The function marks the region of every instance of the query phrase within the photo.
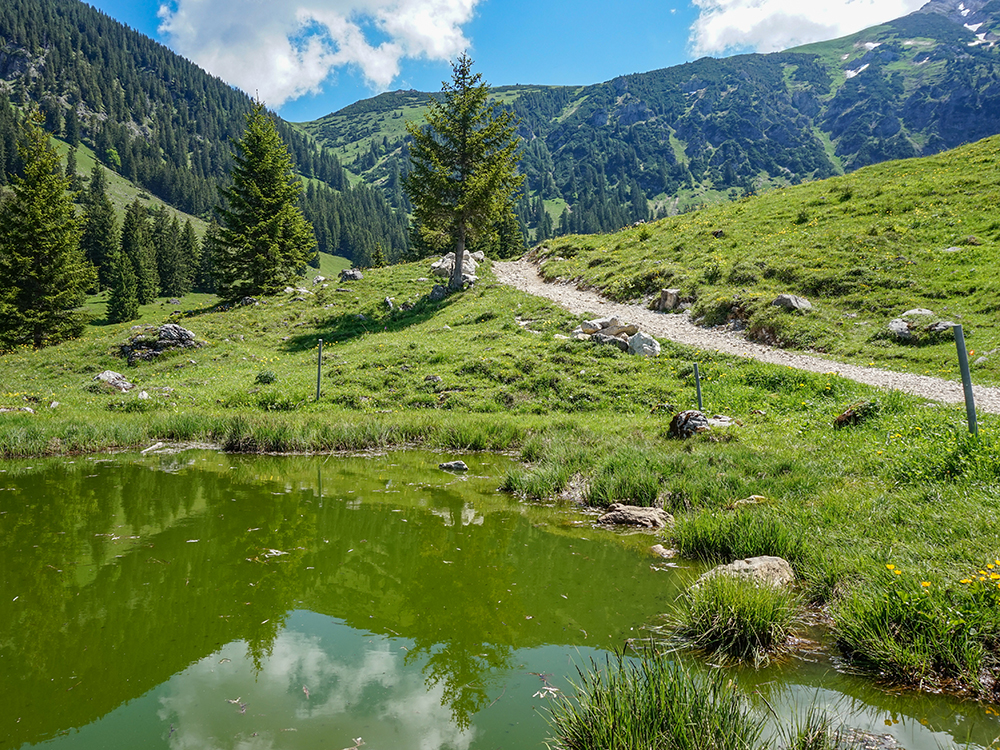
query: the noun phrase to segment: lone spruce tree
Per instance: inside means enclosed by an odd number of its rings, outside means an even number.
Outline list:
[[[415,231],[422,242],[438,250],[451,246],[455,252],[455,263],[449,285],[453,290],[462,289],[463,258],[467,245],[486,239],[512,214],[514,201],[524,178],[516,170],[520,158],[516,116],[489,101],[489,88],[478,73],[472,74],[473,61],[464,53],[453,65],[452,81],[442,83],[443,100],[431,100],[425,128],[408,122],[407,129],[413,140],[410,151],[412,167],[405,180],[405,187],[413,208]]]
[[[23,165],[23,177],[12,177],[10,194],[4,195],[0,210],[0,351],[20,345],[30,345],[36,348],[80,335],[85,323],[85,315],[78,309],[96,278],[94,268],[85,258],[79,244],[81,229],[68,188],[69,181],[62,172],[58,158],[40,124],[40,115],[28,116],[18,149]]]
[[[232,300],[248,295],[265,295],[277,292],[298,276],[315,253],[316,241],[312,226],[304,217],[298,203],[302,185],[293,173],[291,158],[262,102],[257,101],[247,116],[247,126],[241,138],[234,143],[233,187],[222,190],[227,205],[218,209],[220,220],[220,232],[212,247],[212,262],[217,292],[223,299]]]

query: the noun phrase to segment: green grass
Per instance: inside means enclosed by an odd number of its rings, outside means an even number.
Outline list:
[[[799,597],[788,589],[765,584],[755,585],[732,575],[718,574],[707,577],[686,593],[674,624],[674,637],[681,642],[699,650],[720,656],[730,662],[748,663],[758,666],[766,664],[777,655],[787,651],[789,639],[801,620],[802,605]]]
[[[806,599],[834,606],[859,595],[857,608],[876,614],[881,597],[891,592],[884,565],[895,564],[945,591],[1000,554],[1000,441],[997,417],[983,414],[977,440],[964,433],[965,411],[957,407],[928,408],[916,398],[871,389],[832,375],[805,373],[665,343],[660,358],[627,357],[615,348],[564,339],[581,320],[547,302],[498,284],[486,267],[476,287],[436,303],[426,299],[433,283],[426,263],[367,270],[361,282],[333,283],[297,302],[294,294],[275,295],[258,306],[220,310],[209,296],[185,296],[177,306],[161,300],[142,308],[141,324],[175,320],[193,331],[204,346],[129,367],[114,351],[130,334],[131,324],[107,324],[100,299],[90,303],[96,317],[81,339],[38,351],[23,349],[0,357],[0,407],[35,411],[0,414],[0,458],[143,448],[158,440],[211,442],[232,451],[317,451],[381,449],[408,445],[517,453],[523,461],[504,478],[504,488],[528,498],[550,502],[562,494],[598,504],[663,502],[678,523],[665,541],[690,557],[721,562],[757,554],[781,554],[793,563]],[[681,441],[668,438],[670,418],[696,402],[692,364],[699,362],[706,409],[739,419],[740,424]],[[997,610],[984,604],[974,637],[986,659],[995,658]],[[93,377],[106,368],[121,372],[137,386],[130,394],[106,393],[94,388]],[[835,430],[832,420],[850,404],[875,400],[879,406],[864,423]],[[877,656],[877,642],[843,637],[844,648]],[[321,398],[315,401],[318,338],[324,339]],[[881,666],[872,671],[906,682],[913,672],[894,674]],[[765,499],[754,506],[736,505],[754,494]],[[974,686],[978,675],[947,678]]]
[[[1000,137],[994,137],[935,156],[881,164],[846,175],[723,204],[610,235],[559,237],[536,249],[545,277],[576,279],[616,300],[648,300],[665,287],[676,287],[693,302],[692,314],[708,326],[739,319],[751,338],[785,347],[825,353],[840,360],[957,380],[957,359],[952,338],[924,336],[914,344],[899,344],[886,333],[889,321],[918,306],[934,312],[930,321],[947,320],[964,325],[971,361],[1000,348],[1000,332],[995,325],[1000,287],[1000,224],[991,208],[1000,200],[1000,173],[996,168]],[[972,368],[975,382],[1000,384],[1000,350]],[[806,314],[788,313],[770,304],[780,292],[808,297],[814,309]]]
[[[591,662],[589,669],[579,671],[580,678],[575,697],[562,699],[550,712],[555,744],[548,745],[558,750],[695,750],[715,748],[738,748],[748,750],[766,747],[761,740],[763,722],[733,685],[718,671],[697,677],[679,663],[658,655],[647,654],[636,662],[621,655],[601,666]]]

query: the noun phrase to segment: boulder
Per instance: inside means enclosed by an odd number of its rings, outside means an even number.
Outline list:
[[[431,274],[438,277],[450,278],[454,270],[455,260],[455,252],[450,252],[431,265]],[[465,251],[463,255],[462,263],[463,279],[466,274],[473,276],[478,268],[478,263],[473,254]]]
[[[177,324],[166,324],[158,327],[150,326],[141,326],[135,327],[136,332],[124,343],[119,348],[119,355],[127,359],[129,364],[133,365],[140,361],[149,361],[164,352],[177,349],[194,348],[201,346],[197,341],[193,332]]]
[[[428,297],[430,301],[435,302],[444,300],[448,295],[447,289],[443,286],[439,284],[435,284],[430,292]]]
[[[326,281],[326,278],[321,275],[317,275],[313,280],[312,283],[314,286],[322,283]]]
[[[112,390],[116,390],[124,393],[132,389],[135,386],[130,382],[121,374],[110,370],[105,370],[93,378],[93,380]]]
[[[395,310],[394,298],[390,297],[386,297],[384,300],[384,304],[389,311]]]
[[[463,460],[457,460],[455,461],[440,463],[438,468],[448,471],[467,471],[468,467]]]
[[[656,308],[661,311],[673,311],[680,307],[680,289],[661,289],[659,300]]]
[[[598,518],[598,522],[604,524],[628,525],[649,528],[662,528],[673,523],[673,517],[661,508],[651,508],[614,503],[609,507],[607,512]]]
[[[674,438],[681,439],[686,439],[698,433],[709,431],[711,428],[708,420],[704,414],[697,410],[686,410],[675,415],[671,421],[669,428],[669,435]]]
[[[354,281],[359,281],[363,279],[363,275],[360,269],[351,268],[353,269],[345,269],[339,272],[339,279],[341,282]]]
[[[623,352],[628,352],[629,348],[629,344],[628,341],[614,336],[607,335],[601,332],[593,334],[590,338],[592,341],[598,344],[609,344],[615,346]]]
[[[636,332],[628,338],[628,352],[631,354],[652,357],[659,356],[661,349],[659,342],[651,336],[642,332]]]
[[[910,325],[907,321],[901,318],[891,320],[888,326],[888,330],[893,337],[902,342],[910,342],[914,340],[915,336],[911,330]]]
[[[771,304],[785,309],[801,311],[805,312],[812,309],[811,303],[805,298],[790,294],[780,294]]]
[[[698,586],[706,580],[717,575],[729,575],[759,585],[769,585],[775,587],[783,587],[793,582],[795,578],[794,572],[790,564],[782,558],[774,556],[761,556],[736,561],[727,565],[720,565],[705,573],[695,582],[694,587]]]
[[[937,321],[926,328],[926,332],[933,334],[941,334],[943,333],[952,334],[955,323],[951,321]]]
[[[908,310],[901,315],[903,318],[915,316],[932,316],[935,314],[933,312],[927,309],[923,308],[916,308]]]

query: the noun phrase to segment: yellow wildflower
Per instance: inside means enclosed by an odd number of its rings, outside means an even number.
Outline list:
[[[886,567],[887,569],[891,570],[895,569],[895,566],[892,564],[887,564]]]
[[[926,588],[930,586],[931,585],[930,582],[924,581],[922,581],[921,584],[922,587]]]

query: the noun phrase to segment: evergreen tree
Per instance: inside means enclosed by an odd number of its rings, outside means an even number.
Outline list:
[[[372,268],[379,268],[384,267],[387,263],[384,251],[381,243],[377,243],[375,249],[372,253],[370,262]]]
[[[191,221],[188,219],[181,230],[178,242],[179,252],[183,265],[184,270],[180,294],[185,294],[191,291],[194,286],[195,280],[201,264],[202,249]]]
[[[139,307],[137,281],[132,261],[118,247],[107,261],[111,270],[109,275],[110,285],[110,294],[107,306],[107,317],[110,322],[123,322],[139,318]]]
[[[83,232],[80,243],[86,257],[97,270],[99,289],[107,289],[110,285],[111,268],[108,260],[118,246],[117,226],[114,210],[106,191],[107,184],[103,167],[96,163],[91,172],[89,187],[85,199]]]
[[[235,145],[232,187],[222,191],[228,206],[217,209],[221,220],[220,234],[214,248],[213,264],[217,291],[224,299],[236,299],[246,295],[273,294],[296,278],[315,252],[316,240],[312,226],[304,217],[297,203],[303,185],[293,174],[290,155],[275,126],[274,120],[265,113],[263,103],[257,101],[247,117],[246,129]]]
[[[12,177],[12,192],[0,205],[0,302],[0,348],[8,349],[21,344],[29,344],[37,348],[79,335],[85,323],[85,316],[78,310],[94,280],[94,269],[86,260],[79,246],[80,227],[68,189],[69,183],[60,169],[59,158],[48,142],[48,135],[42,131],[40,117],[35,113],[25,124],[22,139],[18,145],[24,175]]]
[[[415,229],[424,242],[438,249],[454,245],[456,259],[449,287],[459,289],[462,285],[462,261],[467,244],[487,239],[502,221],[505,225],[524,177],[517,173],[519,139],[516,134],[517,121],[513,114],[490,103],[488,86],[479,74],[472,74],[472,60],[464,53],[453,65],[452,81],[443,83],[443,99],[430,99],[425,128],[407,122],[407,129],[413,140],[410,151],[412,168],[405,178],[405,187],[414,208]]]
[[[176,216],[172,216],[164,205],[154,214],[152,230],[152,242],[155,247],[161,294],[168,296],[181,296],[189,291],[188,270],[181,251],[180,242],[181,228]]]
[[[196,271],[193,282],[193,291],[204,293],[215,293],[214,269],[212,260],[215,255],[221,229],[217,221],[212,221],[207,230],[201,248],[201,258]]]
[[[131,263],[136,279],[138,304],[148,304],[155,299],[159,291],[159,281],[147,212],[137,197],[128,207],[124,216],[121,237],[121,250],[123,261],[127,259]]]

